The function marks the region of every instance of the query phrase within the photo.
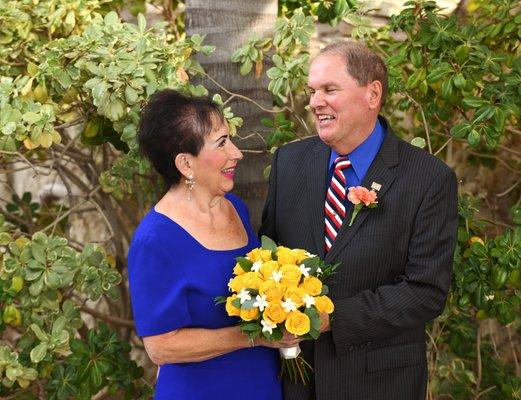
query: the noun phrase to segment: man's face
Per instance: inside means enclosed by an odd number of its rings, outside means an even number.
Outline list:
[[[374,126],[374,107],[370,104],[371,92],[369,86],[361,86],[348,74],[344,58],[337,54],[324,54],[318,56],[311,64],[309,72],[308,86],[311,94],[309,103],[313,112],[314,120],[318,135],[325,144],[337,151],[344,154],[351,151],[363,141],[372,130]]]

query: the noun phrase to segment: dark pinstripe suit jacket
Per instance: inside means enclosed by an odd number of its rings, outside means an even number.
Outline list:
[[[331,321],[331,332],[323,333],[317,341],[301,343],[305,357],[315,367],[314,382],[306,387],[285,383],[285,400],[367,400],[424,400],[427,376],[425,334],[425,323],[442,313],[451,279],[457,222],[457,186],[454,172],[438,159],[396,137],[391,131],[385,119],[380,118],[387,135],[363,182],[363,186],[370,188],[373,181],[380,184],[378,208],[362,210],[351,227],[343,225],[331,249],[325,257],[327,263],[342,263],[330,280],[330,295],[335,305]],[[315,137],[282,147],[275,153],[272,164],[269,193],[265,206],[260,232],[289,247],[303,248],[324,258],[324,206],[330,149]]]

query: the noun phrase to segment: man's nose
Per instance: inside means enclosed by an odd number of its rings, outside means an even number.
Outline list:
[[[321,93],[317,92],[316,92],[311,95],[309,103],[311,107],[315,109],[316,108],[323,106],[324,106],[324,99]]]

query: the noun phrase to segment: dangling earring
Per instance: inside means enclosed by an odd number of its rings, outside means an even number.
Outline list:
[[[187,183],[188,191],[188,196],[187,198],[190,202],[192,198],[192,192],[195,182],[191,173],[188,178],[188,179],[185,180],[186,185]]]

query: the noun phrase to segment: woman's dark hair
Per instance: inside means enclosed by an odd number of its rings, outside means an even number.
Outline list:
[[[174,162],[176,156],[181,153],[187,153],[197,156],[204,144],[204,139],[212,130],[216,120],[224,123],[224,117],[218,105],[206,97],[191,98],[171,89],[166,89],[153,94],[146,105],[142,110],[138,135],[139,150],[142,155],[149,159],[157,172],[162,176],[169,187],[178,184],[181,179],[181,175]]]

